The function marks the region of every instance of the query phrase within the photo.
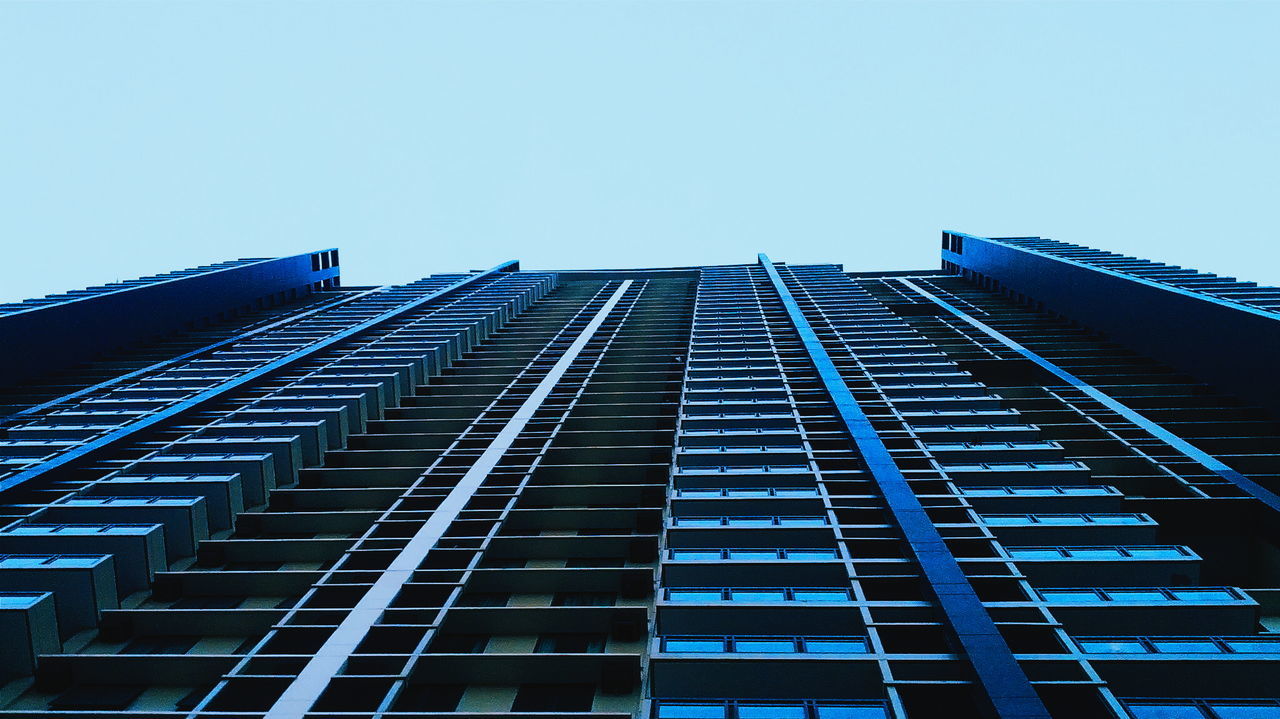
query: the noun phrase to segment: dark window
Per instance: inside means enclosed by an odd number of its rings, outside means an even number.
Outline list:
[[[509,593],[483,592],[467,591],[459,598],[459,606],[474,607],[502,607],[506,605],[510,598]]]
[[[591,711],[595,693],[595,684],[525,684],[520,686],[511,711],[520,712],[558,711],[585,712]]]
[[[410,684],[405,687],[392,706],[394,711],[410,711],[451,712],[456,710],[465,690],[465,685],[455,684]]]
[[[219,597],[209,596],[207,597],[192,597],[179,600],[173,604],[171,608],[178,609],[228,609],[238,607],[244,599],[240,597]]]
[[[554,595],[552,606],[615,606],[616,594],[604,592],[562,592]]]
[[[566,568],[605,568],[622,567],[625,563],[624,559],[620,557],[574,557],[566,560]]]
[[[198,641],[200,637],[186,636],[176,637],[142,637],[132,640],[121,650],[121,654],[184,654],[192,648]]]
[[[602,634],[551,634],[539,637],[534,652],[539,653],[599,653],[604,651],[606,636]]]
[[[430,644],[430,651],[436,653],[482,653],[485,649],[489,640],[489,635],[459,634],[446,634],[435,637]]]
[[[140,686],[122,685],[105,686],[97,685],[83,685],[70,690],[50,701],[50,708],[60,710],[89,710],[93,709],[118,710],[127,709],[143,691],[144,687]]]

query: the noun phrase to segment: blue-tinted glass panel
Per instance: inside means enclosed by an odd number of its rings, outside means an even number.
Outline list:
[[[681,517],[674,519],[674,525],[680,527],[718,527],[722,523],[720,518],[701,518]]]
[[[719,638],[687,639],[680,639],[671,638],[664,640],[663,647],[665,652],[689,652],[718,653],[724,651],[724,640]]]
[[[673,589],[668,591],[668,598],[670,601],[685,602],[717,602],[722,600],[722,593],[718,590],[689,590]]]
[[[778,552],[775,550],[741,550],[735,549],[730,551],[730,558],[735,560],[758,561],[774,560],[778,558]]]
[[[1238,601],[1237,597],[1231,592],[1225,589],[1176,589],[1171,592],[1180,600],[1195,602],[1215,602]]]
[[[796,651],[795,640],[788,638],[747,638],[734,640],[734,651],[740,653],[791,653]]]
[[[886,708],[873,706],[828,706],[820,705],[815,708],[818,719],[888,719],[888,714]]]
[[[1221,653],[1221,648],[1213,642],[1208,640],[1156,639],[1151,639],[1153,646],[1162,653],[1199,653],[1214,654]]]
[[[1255,704],[1228,702],[1208,702],[1216,719],[1280,719],[1280,706],[1273,704]]]
[[[1057,603],[1094,603],[1100,601],[1095,593],[1087,590],[1040,590],[1039,592],[1045,601]]]
[[[777,523],[781,526],[798,527],[826,526],[826,518],[820,517],[780,517]]]
[[[1139,641],[1135,639],[1081,639],[1076,641],[1086,653],[1114,653],[1143,654],[1148,653],[1148,649]]]
[[[769,517],[731,517],[727,519],[728,526],[741,527],[762,527],[773,526],[774,522],[773,518]]]
[[[794,597],[796,601],[807,602],[837,602],[846,601],[848,598],[847,592],[843,590],[805,589],[799,589],[794,591]]]
[[[673,550],[672,554],[674,560],[691,561],[717,561],[721,559],[721,552],[716,550]]]
[[[733,590],[731,594],[733,602],[780,602],[785,601],[785,595],[782,589],[773,590],[767,589],[743,589],[739,590]]]
[[[1241,653],[1275,653],[1280,652],[1280,638],[1276,639],[1248,638],[1250,639],[1228,639],[1224,641],[1233,651]]]
[[[671,703],[661,702],[657,714],[660,719],[725,719],[726,715],[725,705],[718,704]]]
[[[1016,559],[1062,559],[1064,558],[1060,551],[1056,549],[1032,548],[1011,548],[1007,550],[1011,556]]]
[[[805,639],[805,651],[809,653],[824,653],[857,654],[868,653],[868,647],[866,641],[861,639]]]
[[[804,705],[783,705],[779,704],[761,705],[746,705],[740,704],[737,708],[738,719],[807,719]]]
[[[1176,547],[1126,547],[1126,551],[1135,558],[1148,559],[1182,558],[1188,556]]]
[[[0,595],[0,608],[9,609],[24,609],[34,606],[40,599],[42,595],[38,594],[22,595],[11,595]]]
[[[1106,590],[1106,594],[1110,597],[1112,601],[1123,602],[1163,602],[1168,601],[1167,597],[1161,592],[1157,590],[1121,589]]]
[[[801,561],[815,561],[835,559],[838,558],[836,550],[786,550],[786,559]]]
[[[1193,705],[1184,703],[1163,703],[1154,704],[1128,705],[1129,710],[1135,719],[1205,719],[1205,714],[1198,708]]]
[[[1130,514],[1095,514],[1090,516],[1096,524],[1141,524],[1147,521],[1141,516]]]
[[[1097,560],[1113,560],[1123,557],[1122,553],[1117,549],[1109,547],[1103,548],[1070,548],[1068,551],[1072,558],[1084,560],[1092,559]]]
[[[1089,521],[1082,516],[1074,515],[1035,515],[1035,518],[1038,523],[1048,525],[1074,525],[1085,524]]]
[[[1025,515],[983,515],[979,518],[987,525],[1021,525],[1030,523],[1030,519]]]

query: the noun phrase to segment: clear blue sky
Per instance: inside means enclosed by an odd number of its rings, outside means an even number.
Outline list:
[[[347,284],[396,283],[439,271],[486,267],[517,256],[529,268],[752,262],[757,250],[787,261],[839,261],[858,269],[934,267],[942,227],[987,235],[1039,234],[1280,285],[1275,212],[1280,194],[1280,3],[941,3],[615,1],[559,2],[6,2],[0,10],[0,299],[12,299],[232,257],[277,255],[339,245]]]

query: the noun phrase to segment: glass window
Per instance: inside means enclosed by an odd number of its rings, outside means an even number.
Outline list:
[[[866,641],[861,639],[805,639],[805,652],[814,653],[860,654],[869,652]]]
[[[769,489],[745,489],[730,489],[725,493],[730,497],[769,497]]]
[[[1081,547],[1068,549],[1070,556],[1076,559],[1090,559],[1111,560],[1120,558],[1123,556],[1117,548],[1110,547],[1086,548]]]
[[[1100,524],[1140,524],[1145,523],[1145,519],[1139,515],[1131,514],[1096,514],[1090,515],[1093,521]]]
[[[669,638],[664,640],[663,649],[667,652],[686,652],[719,653],[725,651],[723,639],[719,638]]]
[[[1099,601],[1097,596],[1093,591],[1085,590],[1040,590],[1039,592],[1043,599],[1048,602],[1063,603],[1093,603]]]
[[[1205,714],[1198,708],[1188,703],[1162,703],[1160,704],[1151,704],[1129,705],[1128,709],[1135,719],[1205,719]]]
[[[780,517],[777,522],[781,526],[799,527],[818,526],[826,526],[826,517]]]
[[[1163,653],[1210,653],[1214,654],[1221,653],[1221,648],[1211,640],[1205,639],[1151,639],[1152,645],[1159,651]]]
[[[721,559],[721,552],[717,550],[678,550],[672,550],[673,559],[684,561],[716,561]]]
[[[734,589],[731,594],[733,602],[780,602],[785,601],[785,595],[783,590],[779,589]]]
[[[1181,558],[1187,556],[1176,547],[1125,547],[1126,551],[1132,556],[1136,558],[1146,559],[1165,558]]]
[[[1048,487],[1022,487],[1015,489],[1016,494],[1024,496],[1055,496],[1059,494],[1058,488],[1050,486]]]
[[[1227,639],[1223,641],[1235,652],[1248,653],[1273,653],[1280,652],[1280,638],[1271,639],[1263,638],[1251,638],[1247,639]]]
[[[1168,601],[1167,597],[1158,590],[1130,589],[1105,590],[1112,601],[1123,602],[1163,602]]]
[[[823,550],[795,549],[786,551],[786,558],[791,560],[802,561],[812,561],[836,559],[838,556],[836,550]]]
[[[722,600],[722,593],[718,590],[702,590],[680,589],[673,589],[668,591],[668,598],[670,601],[685,602],[717,602]]]
[[[1059,550],[1048,548],[1009,548],[1008,551],[1011,556],[1016,559],[1062,559],[1063,555]]]
[[[1149,652],[1142,642],[1136,639],[1080,639],[1076,641],[1086,653],[1113,653],[1144,654]]]
[[[875,706],[855,706],[817,705],[816,712],[818,719],[888,719],[886,708]]]
[[[683,517],[678,517],[674,519],[674,525],[681,527],[717,527],[721,525],[721,518],[705,518]]]
[[[721,704],[707,704],[673,703],[661,702],[657,714],[660,719],[726,719],[726,707]]]
[[[1004,496],[1008,494],[1006,488],[1001,487],[999,488],[962,488],[962,494],[969,496]]]
[[[1102,495],[1109,494],[1108,488],[1102,486],[1081,486],[1077,487],[1061,487],[1061,492],[1066,495]]]
[[[777,550],[746,550],[734,549],[729,552],[730,558],[735,560],[758,561],[774,560],[778,558],[778,554]]]
[[[722,490],[718,489],[688,489],[684,490],[679,490],[679,496],[684,497],[718,497],[722,496]]]
[[[53,558],[49,556],[39,555],[37,556],[11,556],[0,558],[0,566],[7,568],[22,568],[43,566]]]
[[[754,527],[773,526],[774,522],[773,517],[728,517],[727,522],[730,526],[739,527]]]
[[[802,497],[815,496],[819,493],[817,489],[798,488],[784,488],[773,491],[776,497]]]
[[[1031,523],[1029,518],[1025,515],[981,515],[981,520],[988,525],[1019,525]]]
[[[1034,515],[1038,523],[1048,525],[1075,525],[1088,523],[1086,518],[1078,515]]]
[[[1216,719],[1280,719],[1280,707],[1273,703],[1267,704],[1254,704],[1239,702],[1208,702]]]
[[[1183,601],[1202,602],[1215,602],[1234,601],[1238,599],[1233,593],[1225,589],[1176,589],[1171,591],[1176,598]]]
[[[796,651],[795,640],[788,638],[741,638],[734,640],[734,651],[741,653],[791,653]]]
[[[804,602],[839,602],[848,600],[848,596],[846,590],[824,589],[798,589],[793,591],[794,600]]]
[[[42,595],[32,594],[0,594],[0,608],[24,609],[35,605],[40,599]]]
[[[806,719],[806,713],[804,705],[762,704],[739,704],[737,708],[737,715],[739,719]]]

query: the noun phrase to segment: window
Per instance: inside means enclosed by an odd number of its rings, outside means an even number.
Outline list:
[[[552,712],[556,711],[577,712],[591,711],[596,689],[595,684],[525,684],[520,686],[511,709],[515,712]]]
[[[737,719],[806,719],[806,708],[802,705],[770,704],[740,704],[737,708]]]
[[[686,561],[719,561],[722,557],[722,552],[719,550],[684,550],[678,549],[671,552],[671,556],[673,560]]]
[[[443,634],[435,637],[431,642],[429,651],[433,653],[484,653],[490,637],[486,635],[470,634]]]
[[[535,653],[600,653],[604,651],[606,640],[606,636],[602,634],[572,634],[552,634],[539,637],[534,649]]]
[[[733,651],[737,653],[793,653],[797,651],[796,640],[789,638],[739,638],[733,640]]]
[[[720,653],[726,651],[726,641],[722,638],[668,638],[663,640],[663,651],[677,653]]]
[[[1206,719],[1206,715],[1200,709],[1189,703],[1162,703],[1154,704],[1129,705],[1129,710],[1135,719]]]
[[[723,600],[723,592],[719,590],[672,589],[668,591],[668,600],[678,602],[717,602]]]
[[[1085,653],[1117,653],[1144,654],[1148,653],[1148,647],[1139,639],[1078,639],[1077,642]]]
[[[727,708],[722,704],[670,703],[664,702],[659,705],[657,713],[658,719],[725,719],[727,715]]]
[[[1176,599],[1184,601],[1201,602],[1220,602],[1237,600],[1238,598],[1233,592],[1227,589],[1174,589],[1170,591]]]
[[[1165,594],[1159,590],[1154,589],[1150,590],[1142,589],[1117,589],[1115,590],[1109,590],[1105,593],[1113,602],[1163,602],[1168,600]]]
[[[551,606],[614,606],[616,599],[616,594],[604,592],[562,592],[554,595]]]
[[[132,640],[119,651],[123,654],[177,655],[186,653],[199,642],[199,637],[193,636],[181,636],[169,637],[156,636],[152,637],[139,637]]]

